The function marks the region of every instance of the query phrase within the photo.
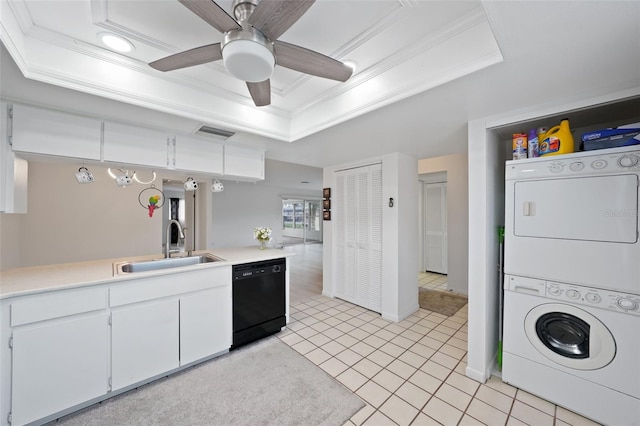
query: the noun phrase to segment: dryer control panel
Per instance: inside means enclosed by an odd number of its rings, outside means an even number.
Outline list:
[[[546,293],[546,297],[550,299],[560,300],[583,305],[592,306],[604,309],[632,314],[640,316],[640,295],[624,293],[601,289],[579,286],[555,282],[545,281]]]
[[[506,161],[505,180],[521,180],[534,178],[555,177],[566,177],[587,175],[608,174],[620,172],[629,172],[636,173],[640,172],[640,146],[635,146],[580,152],[562,155],[519,160]]]

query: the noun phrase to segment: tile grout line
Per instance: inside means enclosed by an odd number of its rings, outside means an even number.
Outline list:
[[[443,342],[440,340],[441,344],[437,350],[431,347],[435,352],[429,358],[425,358],[425,361],[422,362],[419,367],[414,367],[400,359],[400,356],[408,351],[409,351],[421,357],[421,355],[411,350],[421,339],[415,341],[411,339],[405,338],[413,342],[410,346],[406,348],[396,345],[404,350],[400,355],[394,357],[393,361],[389,362],[386,366],[382,366],[374,361],[370,361],[380,366],[383,370],[387,370],[391,374],[402,379],[403,379],[403,383],[399,386],[392,392],[388,389],[386,387],[382,386],[385,390],[390,392],[390,394],[384,401],[380,403],[379,407],[375,407],[367,402],[368,405],[371,405],[374,410],[368,417],[364,419],[363,424],[367,420],[377,412],[378,412],[388,418],[388,416],[378,408],[381,407],[394,395],[399,399],[406,403],[412,407],[416,408],[416,407],[395,393],[398,389],[408,382],[415,386],[420,387],[416,385],[411,382],[409,382],[409,378],[412,377],[417,371],[423,371],[420,369],[430,360],[435,363],[450,370],[446,377],[442,380],[440,384],[433,393],[428,392],[425,388],[420,388],[431,395],[428,400],[423,404],[421,408],[417,408],[419,412],[413,417],[412,422],[417,418],[424,408],[433,397],[436,397],[437,392],[456,369],[463,361],[464,357],[467,355],[467,351],[465,349],[465,354],[461,358],[457,360],[455,367],[451,368],[441,364],[434,360],[431,360],[431,357],[437,353],[438,353],[439,349],[446,345],[464,326],[468,324],[468,319],[461,323],[455,323],[459,324],[459,327],[454,329],[443,324],[446,321],[456,315],[446,317],[445,315],[444,318],[439,318],[436,316],[440,321],[439,322],[433,321],[437,325],[429,330],[429,332],[434,330],[441,325],[444,327],[449,328],[453,333],[447,335],[447,339]],[[398,375],[392,371],[387,369],[387,366],[392,364],[396,360],[400,361],[406,364],[415,369],[411,376],[406,379]],[[355,371],[360,374],[353,366],[362,360],[367,358],[367,356],[363,356],[360,360],[353,364],[347,366],[347,368],[333,377],[344,386],[352,392],[357,394],[356,392],[361,388],[368,383],[372,381],[377,385],[380,386],[373,378],[381,372],[377,373],[371,378],[367,377],[367,380],[361,385],[353,391],[340,381],[337,377],[346,371],[350,369],[356,370]],[[368,333],[370,335],[357,341],[366,344],[368,343],[363,341],[369,337],[376,334],[378,331],[383,330],[389,326],[396,324],[391,322],[384,327],[378,327],[373,325],[379,329],[374,332],[370,332],[366,330],[362,329],[363,326],[372,322],[379,318],[377,316],[373,317],[370,315],[366,315],[371,318],[369,321],[364,323],[359,326],[354,326],[355,328],[359,328]],[[400,333],[391,332],[397,336],[389,340],[380,338],[388,343],[395,344],[391,340],[396,339],[394,338],[400,336],[412,327],[407,327],[399,326],[405,329]],[[420,317],[414,321],[410,321],[414,326],[419,322],[431,316],[432,311],[424,310],[430,313]],[[328,359],[322,362],[323,363],[327,362],[330,358],[336,358],[338,361],[343,362],[336,356],[350,348],[345,346],[345,349],[333,355]],[[450,404],[446,401],[444,401],[439,398],[437,399],[457,410],[458,408]],[[374,351],[379,350],[390,356],[392,355],[380,349],[383,345],[377,348],[374,347]],[[357,317],[361,317],[363,313],[367,313],[372,311],[366,310],[365,312],[361,312]],[[440,379],[431,375],[427,372],[423,372],[440,381]],[[307,326],[307,325],[303,323],[306,327],[311,327],[313,330],[313,324]],[[462,390],[452,386],[456,389],[462,392],[467,393]],[[307,314],[307,316],[312,316],[315,314]],[[318,331],[317,334],[322,334],[323,332]],[[466,414],[466,409],[461,413]],[[300,337],[305,340],[309,340],[301,336]],[[416,315],[410,315],[407,319],[411,317]],[[443,356],[444,355],[451,356],[445,353],[444,352]],[[426,333],[423,337],[427,337]],[[315,346],[312,342],[308,342]],[[321,349],[321,346],[316,347]],[[306,353],[312,352],[311,350]],[[320,364],[315,364],[318,365],[320,368]],[[323,320],[317,320],[323,322]],[[346,319],[345,322],[349,322]],[[358,355],[362,355],[359,352]],[[303,356],[307,356],[304,353]],[[340,311],[345,312],[346,310]],[[352,316],[355,318],[357,316]],[[454,348],[459,349],[454,346]],[[441,332],[439,333],[446,334]],[[329,336],[324,335],[325,337]],[[431,339],[438,340],[433,338]],[[392,419],[389,420],[393,421]]]

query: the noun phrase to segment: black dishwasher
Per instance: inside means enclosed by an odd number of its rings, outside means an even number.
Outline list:
[[[278,259],[237,265],[233,267],[233,337],[232,350],[263,337],[279,332],[286,324],[285,285],[286,259]]]

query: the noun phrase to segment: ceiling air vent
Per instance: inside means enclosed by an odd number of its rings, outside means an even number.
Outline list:
[[[194,133],[198,134],[211,135],[226,139],[234,135],[236,133],[231,131],[207,126],[202,126]]]

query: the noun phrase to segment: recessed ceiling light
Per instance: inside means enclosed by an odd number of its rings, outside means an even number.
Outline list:
[[[357,62],[352,60],[346,60],[342,62],[347,66],[350,67],[353,71],[353,73],[355,73],[357,65]]]
[[[110,33],[101,33],[97,35],[101,42],[111,49],[123,53],[132,51],[134,48],[133,44],[127,40],[117,35]]]

